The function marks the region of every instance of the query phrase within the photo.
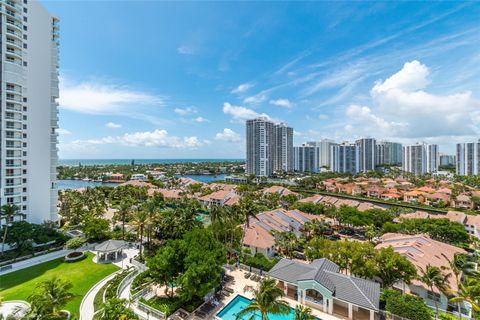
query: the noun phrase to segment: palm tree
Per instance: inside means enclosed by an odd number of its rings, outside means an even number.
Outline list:
[[[69,291],[73,286],[71,282],[55,277],[51,279],[38,284],[33,294],[27,298],[31,305],[31,308],[28,316],[34,319],[43,320],[64,319],[65,315],[61,312],[61,308],[71,301],[75,296]]]
[[[466,302],[471,304],[472,308],[475,312],[480,312],[480,299],[475,291],[475,287],[476,283],[472,280],[465,283],[460,283],[458,292],[457,292],[455,297],[451,298],[449,301],[453,303],[457,303],[459,307],[459,319],[461,319],[461,315],[460,304],[462,302]]]
[[[278,238],[277,242],[282,251],[284,252],[287,257],[291,258],[294,251],[298,244],[296,235],[292,232],[282,232],[278,233]]]
[[[460,296],[460,291],[459,293],[461,282],[461,275],[464,273],[468,273],[469,269],[474,267],[472,263],[468,261],[468,257],[464,254],[456,254],[453,260],[449,260],[444,254],[444,257],[449,261],[449,265],[455,277],[457,285],[459,290],[455,291],[456,290],[449,290],[449,292],[457,296]],[[460,320],[461,318],[461,300],[457,300],[458,314]]]
[[[434,294],[434,288],[436,288],[443,293],[448,291],[449,286],[448,279],[452,274],[444,274],[441,268],[428,264],[425,269],[420,268],[421,275],[419,278],[419,280],[429,287],[430,291]],[[438,308],[438,303],[435,298],[436,317],[438,318],[439,311]]]
[[[120,217],[120,221],[122,222],[122,240],[125,240],[125,224],[132,211],[133,199],[132,199],[128,197],[123,199],[122,199],[119,205],[119,209],[116,214]]]
[[[304,306],[299,304],[295,309],[295,316],[294,320],[312,320],[317,319],[312,315],[311,311],[312,312],[311,308],[307,307]]]
[[[135,212],[133,216],[133,218],[131,222],[132,226],[137,230],[140,241],[139,257],[141,261],[142,260],[142,256],[143,236],[144,230],[146,227],[148,228],[151,222],[147,211],[143,210],[143,208],[135,208]]]
[[[243,316],[250,316],[250,319],[253,319],[255,314],[259,312],[262,320],[269,320],[268,314],[288,314],[290,310],[289,304],[285,301],[279,299],[284,296],[283,290],[276,286],[276,281],[273,279],[264,279],[259,284],[259,286],[256,290],[248,286],[244,289],[253,292],[254,299],[251,303],[238,313],[236,319],[242,319]]]
[[[2,250],[1,248],[2,256],[4,253],[4,246],[5,244],[8,231],[8,226],[10,221],[17,215],[19,215],[19,211],[20,209],[17,205],[13,204],[7,204],[0,207],[0,224],[2,219],[5,219],[4,230],[4,232],[2,240]]]

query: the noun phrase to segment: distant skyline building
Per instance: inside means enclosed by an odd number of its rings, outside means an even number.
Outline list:
[[[258,118],[246,121],[246,151],[247,155],[246,170],[246,174],[254,174],[258,176],[270,176],[273,172],[273,155],[275,151],[274,140],[274,123],[269,120],[265,117]]]
[[[435,173],[438,169],[439,156],[438,149],[438,145],[430,144],[415,144],[417,145],[403,146],[403,154],[402,169],[406,172],[412,173],[416,175],[420,175],[428,173]]]
[[[441,154],[440,157],[440,166],[455,166],[456,164],[456,156],[454,155],[447,155]]]
[[[402,144],[394,142],[385,141],[381,141],[376,143],[376,165],[402,165]]]
[[[359,147],[356,143],[354,144],[347,143],[343,143],[338,145],[332,145],[330,151],[330,170],[334,172],[347,173],[355,174],[359,172],[359,163],[358,158],[360,153],[359,151]]]
[[[336,144],[333,140],[327,139],[323,139],[319,141],[314,141],[306,142],[306,145],[310,146],[314,146],[319,148],[319,162],[318,166],[321,168],[330,168],[330,150],[331,146]]]
[[[58,220],[57,207],[58,196],[56,167],[58,163],[57,146],[58,113],[57,100],[59,96],[58,79],[58,57],[59,19],[53,16],[36,0],[23,1],[19,0],[0,1],[0,25],[2,37],[1,48],[2,71],[0,80],[2,95],[0,106],[1,119],[0,134],[0,205],[10,204],[17,205],[28,221],[35,223]]]
[[[294,159],[293,154],[293,128],[290,127],[285,123],[274,124],[274,135],[275,139],[274,143],[275,147],[274,164],[273,171],[282,171],[289,172],[293,170],[293,163]]]
[[[375,170],[376,154],[376,140],[373,138],[363,138],[356,141],[356,144],[358,148],[358,156],[357,160],[358,164],[358,172],[365,172]]]
[[[480,138],[478,142],[466,143],[461,143],[457,144],[456,149],[456,173],[459,175],[469,176],[474,175],[480,175]]]
[[[246,121],[246,151],[247,155],[246,168],[246,173],[266,177],[270,176],[276,171],[292,171],[294,162],[293,155],[293,129],[284,123],[276,124],[264,116]]]
[[[320,147],[312,146],[305,144],[301,146],[294,147],[294,170],[298,172],[320,172],[319,167]]]

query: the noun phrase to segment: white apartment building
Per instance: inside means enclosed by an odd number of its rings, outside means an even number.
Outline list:
[[[274,124],[275,149],[274,160],[274,171],[282,171],[289,172],[293,170],[293,128],[290,127],[285,123]]]
[[[331,146],[336,144],[333,140],[327,139],[323,139],[319,141],[315,141],[307,142],[306,143],[307,146],[318,147],[319,149],[319,162],[318,166],[321,168],[330,168],[330,150]]]
[[[247,155],[246,170],[246,174],[253,174],[266,177],[270,176],[276,171],[293,171],[293,128],[289,127],[286,123],[275,124],[266,117],[261,117],[246,121],[246,151]]]
[[[332,145],[330,151],[330,170],[334,172],[346,173],[357,174],[359,171],[359,160],[358,162],[359,154],[359,148],[357,144],[343,143],[339,145]]]
[[[456,149],[456,173],[459,175],[480,175],[480,138],[478,142],[468,143],[463,143],[457,144]]]
[[[58,161],[57,150],[57,135],[58,121],[57,100],[59,95],[58,82],[58,54],[59,20],[53,16],[36,0],[4,0],[0,2],[1,32],[1,61],[2,66],[0,83],[1,87],[0,118],[0,204],[16,204],[29,222],[57,221],[57,202],[58,194],[56,182],[56,169]]]
[[[381,141],[376,143],[376,165],[384,165],[386,164],[391,165],[398,165],[402,163],[402,144],[394,142],[385,141]]]
[[[356,144],[358,148],[358,156],[357,160],[358,164],[358,171],[365,172],[375,170],[376,154],[376,140],[373,138],[363,138],[356,141]]]
[[[313,146],[309,146],[305,144],[301,146],[294,147],[294,170],[298,172],[319,172],[320,169],[319,164],[320,151],[320,147]]]
[[[428,173],[434,173],[438,171],[439,158],[438,145],[430,144],[415,144],[417,145],[403,146],[403,156],[402,167],[403,171],[412,173],[416,175],[420,175]]]

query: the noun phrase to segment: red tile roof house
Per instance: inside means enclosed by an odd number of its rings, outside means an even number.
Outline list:
[[[309,197],[304,198],[298,201],[304,203],[311,202],[315,204],[319,203],[324,196],[317,194],[314,195]]]
[[[464,194],[460,194],[454,199],[453,203],[455,208],[472,209],[474,209],[474,204],[469,195]]]
[[[374,186],[375,187],[368,188],[367,191],[367,196],[369,197],[376,198],[380,198],[381,194],[387,191],[385,190],[387,189],[383,188]]]
[[[404,201],[412,203],[423,203],[424,199],[423,196],[423,192],[415,190],[413,190],[404,193]]]
[[[431,218],[433,219],[446,218],[453,222],[457,222],[463,224],[466,230],[470,235],[474,236],[480,240],[480,216],[472,215],[468,215],[462,212],[456,211],[448,211],[446,215],[440,214],[429,214],[424,211],[416,211],[416,212],[405,214],[400,215],[397,220],[406,219],[412,219],[417,218],[426,219]]]
[[[429,194],[431,193],[424,194],[424,203],[428,205],[438,205],[442,203],[447,207],[450,203],[450,196],[447,194],[437,192]]]
[[[265,188],[263,191],[264,195],[266,193],[277,193],[281,195],[282,196],[286,196],[291,194],[296,195],[298,194],[294,192],[293,192],[286,188],[281,186],[272,186],[268,188]]]
[[[207,195],[203,196],[197,199],[201,202],[201,203],[209,207],[216,206],[232,205],[238,202],[240,198],[234,191],[220,190]]]
[[[268,257],[272,257],[276,253],[275,246],[275,232],[286,232],[290,231],[294,233],[298,236],[302,235],[304,223],[320,218],[314,215],[308,214],[298,210],[293,210],[278,209],[270,211],[264,212],[257,214],[257,219],[253,218],[250,219],[250,227],[246,229],[245,235],[243,241],[244,246],[250,249],[252,254],[261,253]]]
[[[386,233],[381,238],[381,243],[376,246],[377,249],[391,246],[398,253],[405,257],[416,266],[418,274],[421,275],[421,269],[425,270],[428,264],[441,268],[446,268],[446,273],[452,273],[449,266],[449,261],[453,261],[455,254],[461,253],[465,255],[466,251],[460,248],[434,240],[426,235],[419,234],[417,235],[404,235],[392,233]],[[438,304],[440,310],[458,310],[457,305],[450,305],[448,297],[434,288],[433,292],[423,283],[418,280],[413,280],[411,284],[397,283],[393,286],[401,290],[405,289],[405,293],[409,293],[421,297],[429,307],[435,308],[435,300]],[[456,291],[458,288],[458,284],[454,276],[450,276],[448,280],[449,288]],[[467,303],[462,303],[462,307],[465,311],[465,315],[471,317],[471,306]]]

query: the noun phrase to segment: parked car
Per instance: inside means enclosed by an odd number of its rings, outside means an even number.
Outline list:
[[[334,234],[334,230],[330,229],[326,229],[328,230],[323,231],[323,235],[332,235]]]

